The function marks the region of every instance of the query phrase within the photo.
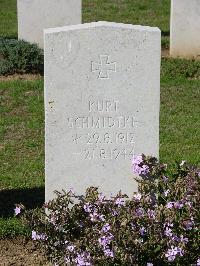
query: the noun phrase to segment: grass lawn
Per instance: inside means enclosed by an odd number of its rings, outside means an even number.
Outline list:
[[[1,161],[0,168],[0,204],[0,212],[4,219],[0,219],[0,235],[26,234],[27,232],[16,219],[12,218],[13,212],[13,207],[16,202],[22,202],[31,208],[41,205],[44,200],[44,121],[43,98],[43,79],[29,81],[4,81],[0,82],[0,141],[0,157]],[[187,160],[192,163],[200,164],[200,107],[199,103],[200,97],[200,77],[196,79],[185,78],[179,68],[173,77],[173,68],[171,72],[169,67],[178,67],[180,64],[179,60],[173,60],[172,65],[169,65],[169,60],[164,59],[162,63],[161,88],[160,140],[160,160],[166,163],[172,163],[175,161]],[[189,66],[192,67],[194,63],[188,61]]]
[[[21,80],[5,81],[0,81],[0,191],[0,232],[0,236],[20,234],[26,234],[27,232],[24,228],[13,216],[13,208],[14,204],[20,202],[25,203],[28,207],[33,208],[41,205],[44,200],[44,120],[43,97],[43,78],[30,81]],[[160,160],[166,163],[172,163],[176,160],[187,160],[192,163],[200,164],[200,70],[200,63],[194,62],[195,61],[162,59],[161,87],[160,141]],[[103,20],[146,25],[157,26],[161,28],[163,32],[163,43],[169,35],[169,0],[83,0],[83,18],[84,22]],[[13,37],[17,37],[16,14],[16,0],[0,0],[0,36]]]
[[[16,12],[17,6],[16,8],[17,2],[17,0],[0,0],[0,37],[15,38],[17,38],[17,16]]]
[[[82,0],[83,10],[83,22],[101,21],[101,20],[127,23],[145,25],[151,26],[155,26],[159,27],[162,31],[162,43],[164,46],[168,46],[169,40],[169,29],[170,7],[170,0],[150,0],[152,1],[144,0]],[[0,37],[17,38],[17,0],[0,0]]]

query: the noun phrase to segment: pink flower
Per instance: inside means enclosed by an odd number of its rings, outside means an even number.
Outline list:
[[[40,240],[44,241],[48,239],[47,238],[46,234],[42,233],[43,234],[38,234],[37,232],[33,230],[32,233],[32,240]]]
[[[113,251],[108,248],[106,248],[105,250],[104,248],[104,253],[106,257],[110,257],[113,258],[114,256],[114,255]]]
[[[132,170],[133,168],[133,173],[136,174],[141,175],[145,175],[149,173],[149,171],[150,171],[148,166],[146,165],[141,166],[135,165],[134,164]]]
[[[101,221],[105,221],[105,216],[103,215],[99,215],[99,220]]]
[[[103,226],[102,231],[102,232],[106,233],[110,230],[111,226],[107,223]]]
[[[123,206],[125,206],[125,200],[122,198],[117,198],[115,202],[116,205],[118,205],[118,207]]]
[[[164,192],[165,197],[167,197],[170,191],[169,189],[165,191]]]
[[[103,236],[98,239],[98,240],[101,246],[102,245],[104,248],[109,245],[114,238],[114,237],[110,232],[107,236]]]
[[[83,207],[84,207],[85,212],[91,213],[93,208],[91,204],[90,203],[86,203]]]
[[[139,209],[138,207],[135,211],[136,216],[141,217],[144,215],[144,209],[140,207]]]
[[[118,211],[114,210],[110,213],[112,213],[112,216],[116,216],[120,213]]]
[[[149,167],[146,165],[141,165],[143,161],[142,156],[135,156],[137,157],[133,157],[132,164],[133,173],[135,174],[142,175],[147,175],[145,174],[149,173]]]
[[[169,202],[166,204],[166,208],[168,208],[169,209],[174,207],[174,202]]]
[[[90,218],[92,222],[98,221],[99,216],[97,212],[94,212],[90,214]]]
[[[20,214],[21,212],[21,208],[19,207],[17,207],[14,209],[15,213],[16,216]]]
[[[141,155],[139,156],[134,156],[132,160],[132,164],[135,165],[139,165],[143,160]]]
[[[78,266],[91,266],[92,264],[90,262],[91,258],[89,253],[85,252],[78,254],[75,260],[75,261],[77,265]]]
[[[70,245],[67,247],[67,251],[68,250],[71,252],[73,252],[75,248],[75,246],[74,245]]]
[[[100,193],[98,197],[99,201],[102,202],[106,199],[104,195],[101,193]]]
[[[147,165],[143,165],[141,170],[141,174],[144,175],[148,174],[149,172],[150,171],[148,166]]]
[[[184,223],[186,230],[192,230],[194,225],[194,221],[192,219],[190,220],[184,222]]]
[[[169,237],[172,237],[173,233],[172,235],[172,229],[168,227],[166,227],[164,234]]]
[[[142,197],[143,196],[139,193],[135,194],[134,193],[133,197],[136,201],[140,201]]]
[[[180,239],[180,242],[184,243],[188,243],[188,241],[189,241],[187,237],[185,237],[182,235],[181,234],[179,241]]]
[[[142,235],[143,237],[146,233],[147,232],[145,228],[143,227],[139,229],[141,237]]]
[[[184,205],[180,202],[176,202],[175,201],[174,206],[176,209],[180,209],[183,208]]]
[[[37,240],[37,235],[36,231],[33,230],[32,233],[32,238],[33,240]]]
[[[172,223],[166,222],[168,223],[164,223],[164,227],[173,227],[175,225]]]
[[[148,209],[147,213],[150,220],[151,219],[155,219],[155,211],[153,210]]]
[[[171,246],[171,249],[168,249],[166,254],[165,255],[165,256],[168,260],[169,262],[174,261],[177,255],[183,256],[184,252],[182,248],[178,247]]]

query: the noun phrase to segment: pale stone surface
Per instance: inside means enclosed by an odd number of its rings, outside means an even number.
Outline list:
[[[46,200],[52,199],[54,190],[68,189],[72,186],[78,194],[83,194],[88,186],[98,186],[107,196],[111,192],[116,193],[120,190],[131,195],[137,188],[132,174],[131,161],[133,154],[159,155],[159,115],[160,93],[160,30],[156,28],[104,22],[86,24],[45,30],[45,102],[46,124]]]
[[[43,49],[43,30],[48,28],[65,26],[70,25],[77,24],[81,23],[81,19],[82,13],[81,9],[82,1],[80,0],[17,0],[18,18],[18,38],[25,40],[32,43],[37,43]]]
[[[195,58],[200,58],[200,0],[171,0],[171,18],[170,41],[170,54],[172,57]]]

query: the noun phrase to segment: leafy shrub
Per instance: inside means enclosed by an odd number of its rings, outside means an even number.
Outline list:
[[[0,38],[0,75],[12,74],[17,73],[42,73],[43,71],[43,60],[44,62],[43,55],[43,50],[39,48],[36,44],[31,44],[22,40],[8,39]]]
[[[72,190],[65,192],[56,192],[57,198],[45,204],[42,210],[29,211],[21,212],[22,206],[18,205],[15,210],[16,214],[21,215],[22,219],[32,228],[32,239],[45,247],[50,260],[56,265],[171,265],[200,265],[199,249],[200,243],[199,227],[200,217],[199,211],[200,199],[200,170],[193,166],[189,166],[183,161],[177,168],[176,173],[168,173],[167,166],[158,162],[156,158],[142,156],[134,157],[132,165],[134,173],[140,176],[137,180],[140,190],[130,198],[120,192],[114,197],[106,197],[94,187],[88,188],[84,197],[76,196]]]

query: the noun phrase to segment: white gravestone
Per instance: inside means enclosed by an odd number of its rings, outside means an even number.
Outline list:
[[[131,161],[134,154],[159,155],[159,115],[160,93],[160,57],[161,49],[160,30],[156,28],[104,22],[92,23],[45,30],[45,102],[46,124],[46,185],[46,200],[52,199],[54,190],[68,189],[72,186],[79,195],[83,194],[88,186],[98,186],[102,192],[108,195],[112,192],[116,193],[121,190],[130,196],[137,188],[131,169]]]
[[[200,0],[171,0],[171,18],[170,41],[170,54],[172,57],[193,58],[200,58]]]
[[[81,18],[82,14],[81,7],[82,3],[81,0],[17,0],[18,18],[18,39],[22,39],[29,42],[33,43],[37,43],[43,49],[43,30],[47,28],[58,27],[76,24],[80,24],[82,19]]]

